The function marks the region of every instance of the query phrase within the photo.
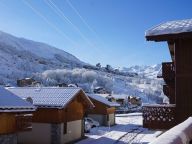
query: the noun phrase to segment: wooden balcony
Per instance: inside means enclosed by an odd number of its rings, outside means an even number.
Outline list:
[[[147,105],[143,106],[143,127],[147,128],[156,129],[168,129],[176,125],[175,117],[175,105],[170,105],[172,104],[166,105],[162,105],[157,104],[153,105]]]
[[[32,114],[17,114],[16,117],[16,127],[17,131],[28,131],[32,130]]]
[[[167,84],[174,82],[175,75],[175,71],[174,64],[173,62],[165,62],[163,63],[162,64],[162,76]]]

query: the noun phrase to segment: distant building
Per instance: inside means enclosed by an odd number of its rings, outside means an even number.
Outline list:
[[[99,95],[95,94],[87,94],[88,96],[91,100],[95,106],[94,108],[87,111],[87,116],[92,118],[100,123],[100,125],[108,126],[110,125],[114,125],[115,123],[115,111],[116,107],[121,106],[117,103],[108,101],[107,99]]]
[[[17,81],[17,86],[20,87],[34,86],[36,86],[40,84],[41,83],[37,81],[32,78],[26,78],[18,80]]]
[[[30,144],[60,144],[72,142],[81,139],[84,135],[84,124],[83,120],[85,112],[88,109],[94,107],[94,106],[90,100],[80,88],[58,87],[43,87],[39,88],[29,87],[25,87],[21,88],[8,88],[9,91],[15,94],[20,96],[21,98],[32,97],[33,103],[37,108],[37,110],[34,114],[32,126],[34,127],[30,133],[22,133],[19,137],[18,141],[21,143]]]
[[[95,94],[110,94],[110,92],[108,92],[105,88],[101,87],[95,87],[93,91]]]
[[[32,113],[35,111],[35,107],[33,105],[10,92],[4,88],[0,87],[0,143],[3,144],[17,144],[18,135],[23,133],[25,130],[25,133],[28,133],[32,128]]]
[[[128,103],[130,103],[132,105],[141,106],[142,104],[141,98],[140,97],[132,96],[128,96]]]
[[[65,83],[58,83],[57,86],[60,87],[67,87],[69,86]]]
[[[123,107],[127,104],[127,100],[128,96],[125,94],[112,94],[112,97],[114,97],[116,102],[119,104],[120,104],[121,107]]]

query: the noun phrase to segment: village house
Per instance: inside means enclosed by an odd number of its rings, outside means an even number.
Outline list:
[[[155,42],[165,41],[167,42],[172,61],[170,62],[166,62],[162,63],[162,77],[166,83],[163,87],[164,94],[168,96],[170,101],[170,105],[166,105],[146,106],[144,108],[144,120],[143,122],[145,127],[162,128],[169,128],[185,120],[192,115],[192,19],[188,19],[186,20],[182,20],[172,21],[166,22],[152,28],[146,32],[146,39],[149,41],[157,41]]]
[[[21,79],[17,80],[17,85],[18,87],[22,87],[31,86],[31,87],[35,86],[40,85],[40,82],[37,81],[32,78],[23,78],[25,79]]]
[[[141,98],[140,97],[132,96],[128,96],[128,103],[131,105],[137,106],[141,106],[142,104]]]
[[[87,116],[92,118],[100,123],[100,125],[109,126],[109,125],[111,126],[115,124],[115,111],[116,107],[121,106],[117,103],[108,101],[107,99],[97,94],[87,94],[87,95],[91,100],[95,106],[93,109],[87,111]]]
[[[124,106],[128,105],[128,95],[124,94],[112,94],[111,96],[115,98],[115,101],[119,104],[120,104],[121,107],[126,107]]]
[[[0,87],[0,144],[17,144],[17,135],[25,131],[25,133],[28,133],[32,128],[32,114],[35,110],[35,108],[33,105],[17,96],[14,94],[8,91],[4,88]]]
[[[8,90],[22,98],[31,97],[33,101],[33,104],[37,107],[37,111],[33,114],[33,124],[32,122],[33,130],[29,133],[23,133],[18,136],[18,140],[20,143],[29,144],[62,144],[72,142],[81,139],[84,135],[84,123],[83,119],[84,119],[85,110],[95,107],[90,100],[80,88],[68,87],[62,88],[64,87],[41,87],[37,88],[33,87],[24,87],[20,88],[8,88]]]
[[[93,91],[94,91],[95,94],[109,94],[111,93],[104,88],[102,87],[95,87]]]

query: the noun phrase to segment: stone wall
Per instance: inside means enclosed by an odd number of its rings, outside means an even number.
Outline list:
[[[17,144],[17,135],[15,134],[10,134],[6,135],[0,135],[0,144]]]

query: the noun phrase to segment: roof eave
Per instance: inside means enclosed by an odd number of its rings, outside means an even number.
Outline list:
[[[158,42],[163,41],[173,41],[179,39],[192,39],[192,32],[185,32],[181,33],[176,33],[168,34],[154,35],[147,35],[145,36],[147,41],[154,41]]]

